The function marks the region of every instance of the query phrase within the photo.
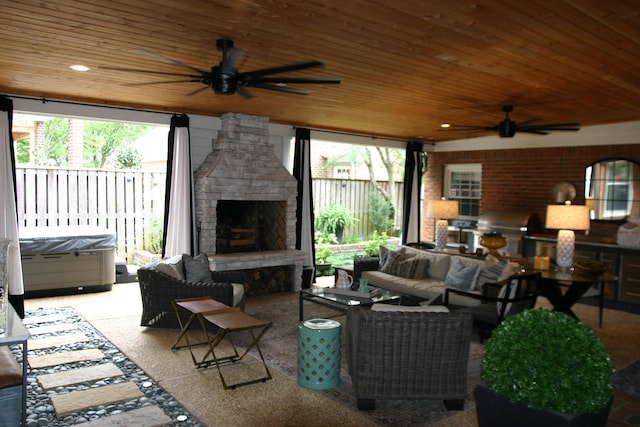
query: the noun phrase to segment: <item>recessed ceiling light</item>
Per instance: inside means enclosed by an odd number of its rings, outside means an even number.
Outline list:
[[[449,128],[451,125],[448,123],[443,123],[439,126],[441,126],[441,128]]]
[[[79,65],[71,65],[70,68],[76,71],[86,72],[87,71],[91,70],[91,68],[87,66],[77,64]]]

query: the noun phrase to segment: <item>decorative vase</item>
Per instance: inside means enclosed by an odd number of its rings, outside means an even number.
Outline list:
[[[609,400],[608,404],[597,413],[580,414],[576,413],[567,414],[549,410],[533,409],[521,402],[514,403],[504,396],[498,395],[484,383],[480,383],[476,386],[475,395],[478,427],[510,427],[514,426],[525,427],[606,427],[608,418],[611,408],[613,397]]]
[[[6,307],[8,303],[8,250],[11,240],[7,239],[0,239],[0,333],[4,333],[6,325],[7,311]]]

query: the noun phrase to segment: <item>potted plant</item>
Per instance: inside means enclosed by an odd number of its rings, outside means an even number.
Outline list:
[[[315,228],[321,230],[327,234],[334,233],[337,237],[338,242],[342,242],[343,232],[345,227],[352,226],[355,224],[355,219],[350,211],[339,205],[331,205],[321,210],[315,219]]]
[[[327,246],[316,246],[315,251],[315,264],[316,271],[320,276],[325,275],[330,273],[329,271],[331,268],[331,263],[327,260],[334,252]]]
[[[505,320],[494,330],[486,345],[483,361],[483,382],[476,387],[476,406],[479,427],[522,426],[576,426],[585,427],[606,426],[613,397],[613,370],[609,356],[599,338],[584,324],[564,313],[539,308],[524,311]]]

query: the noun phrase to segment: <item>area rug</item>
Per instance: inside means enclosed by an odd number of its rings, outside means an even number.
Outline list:
[[[67,363],[35,369],[29,366],[27,382],[27,425],[67,426],[88,422],[104,422],[100,425],[148,425],[146,420],[142,422],[134,417],[135,411],[152,406],[158,407],[175,425],[186,426],[198,426],[202,424],[170,395],[81,316],[71,308],[43,308],[26,311],[25,320],[30,331],[40,330],[37,334],[33,333],[29,343],[35,349],[28,349],[28,359],[54,354],[59,355],[68,352],[96,349],[104,354],[104,358]],[[119,402],[101,404],[58,416],[52,403],[52,398],[80,390],[94,389],[113,384],[122,384],[129,382],[135,384],[143,394],[143,397]],[[124,375],[44,390],[37,378],[45,375],[91,367],[112,362]],[[56,346],[38,349],[37,341],[52,338],[63,343]],[[120,419],[126,419],[127,411],[131,411],[131,420],[118,423],[110,424],[109,417],[118,415]],[[88,339],[71,342],[68,337],[82,333]],[[29,320],[45,317],[53,320],[35,324],[29,324]],[[15,355],[21,358],[21,353],[16,350]],[[41,332],[43,327],[48,332]]]
[[[272,321],[273,325],[261,342],[261,347],[269,366],[296,380],[297,376],[297,346],[298,300],[246,307],[246,312],[259,319]],[[377,400],[375,411],[358,411],[377,424],[387,426],[423,426],[432,425],[449,417],[459,415],[462,411],[448,411],[441,400]],[[343,405],[357,411],[356,401],[347,367],[345,337],[343,332],[340,383],[336,388],[318,391]],[[469,360],[467,396],[465,402],[465,410],[474,407],[473,388],[480,380],[483,345],[472,341]],[[304,310],[305,319],[332,317],[345,325],[346,317],[339,312],[317,304],[305,303]]]
[[[616,372],[614,376],[614,387],[619,390],[636,396],[640,396],[640,359],[639,359],[622,369]]]

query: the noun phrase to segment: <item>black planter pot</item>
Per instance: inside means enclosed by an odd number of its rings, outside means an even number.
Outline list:
[[[512,403],[508,398],[496,394],[483,383],[476,385],[475,393],[478,427],[541,427],[606,427],[613,399],[613,395],[605,408],[598,413],[592,414],[566,414],[553,411],[532,409],[520,402]]]

